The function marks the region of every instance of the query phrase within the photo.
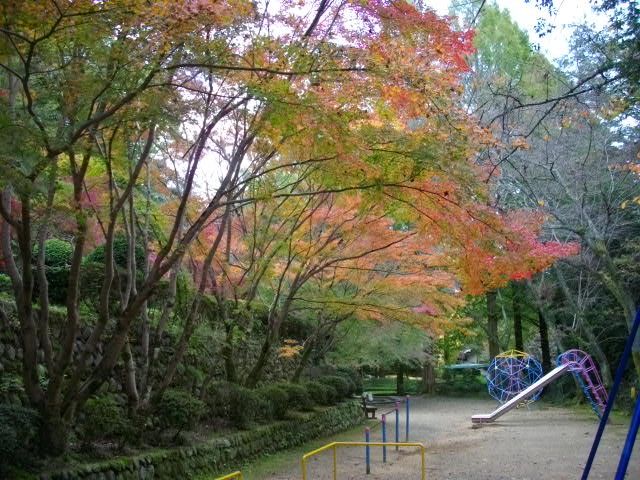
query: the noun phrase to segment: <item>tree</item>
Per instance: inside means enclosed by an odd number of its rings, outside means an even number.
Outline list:
[[[343,323],[341,329],[348,329],[348,334],[341,335],[334,352],[329,355],[329,361],[360,368],[363,367],[384,372],[395,372],[397,377],[397,388],[398,394],[404,394],[404,372],[407,367],[417,369],[421,367],[425,358],[425,350],[432,342],[429,336],[420,329],[400,323],[392,323],[382,324],[365,320],[354,320]]]
[[[309,199],[310,203],[299,215],[314,222],[287,221],[301,228],[277,249],[272,266],[279,269],[262,350],[245,382],[252,386],[258,381],[281,326],[297,295],[312,278],[413,238],[420,239],[424,260],[412,250],[399,253],[417,263],[445,261],[442,268],[461,278],[465,291],[480,292],[511,277],[526,278],[567,252],[560,245],[535,240],[541,220],[530,212],[501,212],[486,204],[491,194],[479,178],[487,172],[475,163],[476,151],[495,141],[458,105],[461,75],[468,70],[463,56],[471,51],[471,32],[456,32],[447,20],[403,2],[332,3],[327,1],[295,7],[285,1],[274,10],[249,2],[145,2],[137,0],[109,0],[98,4],[88,1],[0,6],[0,66],[3,71],[1,176],[2,255],[13,286],[23,346],[23,377],[29,403],[41,412],[45,450],[56,455],[66,448],[68,428],[86,401],[107,381],[119,359],[124,360],[130,411],[156,407],[178,371],[199,322],[206,297],[232,225],[245,207],[268,200]],[[73,239],[62,341],[58,344],[50,333],[43,259],[39,258],[35,278],[29,266],[37,240],[41,257],[54,214],[67,217],[67,233]],[[96,321],[81,351],[73,353],[81,322],[79,306],[82,263],[89,240],[97,232],[104,244],[105,273],[99,289]],[[153,351],[175,307],[176,285],[183,262],[196,258],[195,291],[181,315],[183,322],[164,377],[154,377]],[[148,304],[168,275],[169,285],[163,313],[152,332]],[[117,232],[127,237],[127,263],[121,275],[115,260],[114,247]],[[294,184],[271,182],[257,194],[249,187],[276,172],[292,176]],[[216,184],[198,186],[212,157],[221,163]],[[142,358],[134,357],[130,342],[141,319]],[[138,238],[145,244],[146,260],[141,272],[134,259]],[[38,348],[43,349],[47,384],[39,382]],[[88,362],[100,341],[106,346],[97,367]],[[38,281],[42,307],[36,317],[32,294]],[[208,249],[193,247],[211,226]],[[395,221],[413,225],[406,233],[389,228]],[[151,184],[166,195],[152,206]],[[316,220],[327,225],[326,231],[314,227]],[[351,215],[341,225],[339,214]],[[164,217],[152,219],[156,208]],[[360,34],[363,24],[371,35]]]

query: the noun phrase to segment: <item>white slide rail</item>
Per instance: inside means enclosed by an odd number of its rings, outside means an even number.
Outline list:
[[[489,414],[472,415],[472,423],[476,424],[483,423],[491,423],[501,416],[513,409],[523,401],[532,396],[541,389],[565,373],[569,369],[570,365],[567,363],[556,368],[544,376],[539,380],[521,392],[513,398]]]

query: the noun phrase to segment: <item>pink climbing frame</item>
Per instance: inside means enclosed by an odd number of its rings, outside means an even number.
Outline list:
[[[570,371],[580,375],[583,381],[584,386],[588,391],[593,401],[596,402],[600,409],[600,413],[604,411],[608,398],[607,392],[602,383],[600,376],[591,356],[583,351],[576,349],[565,351],[558,359],[558,365],[563,365],[568,364]]]

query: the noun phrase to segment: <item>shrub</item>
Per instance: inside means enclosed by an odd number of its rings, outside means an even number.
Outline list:
[[[274,414],[273,406],[270,400],[259,392],[255,392],[255,420],[259,422],[265,423],[270,421],[274,419],[275,412]]]
[[[231,385],[226,382],[217,382],[210,385],[205,398],[206,410],[206,416],[210,418],[230,418],[231,395],[230,392]]]
[[[127,268],[128,250],[128,238],[124,235],[119,233],[114,235],[113,244],[113,249],[115,264],[121,268]],[[86,258],[87,262],[105,263],[105,245],[100,245],[90,254]],[[137,270],[139,271],[144,267],[145,254],[144,247],[136,242],[135,249],[135,259]]]
[[[12,284],[9,276],[5,274],[1,273],[0,274],[0,293],[10,293],[13,291],[12,286]]]
[[[58,239],[50,239],[45,242],[45,276],[47,280],[48,288],[48,297],[50,302],[56,304],[63,304],[66,302],[69,268],[74,248],[72,244],[66,241]],[[34,286],[34,298],[39,297],[39,286],[37,280]],[[38,254],[38,246],[36,245],[33,251],[33,261],[36,262]],[[34,277],[36,267],[34,263]]]
[[[65,267],[70,266],[74,248],[71,243],[63,240],[54,238],[45,241],[45,265],[48,267]],[[36,245],[33,250],[33,261],[36,262],[39,252],[38,245]]]
[[[127,433],[128,427],[126,413],[112,393],[104,396],[89,399],[84,406],[82,420],[80,426],[80,431],[83,442],[86,445],[101,439],[110,439],[121,438]]]
[[[264,403],[259,397],[258,393],[250,389],[234,384],[227,384],[229,387],[229,417],[236,427],[241,428],[247,428],[254,421],[259,418],[260,414],[265,414],[265,408]]]
[[[22,403],[22,399],[26,397],[22,377],[17,374],[4,372],[6,373],[0,374],[0,403],[11,403],[18,404]]]
[[[331,404],[328,397],[329,395],[328,386],[319,382],[310,381],[303,384],[303,386],[307,391],[309,396],[316,404],[321,405],[327,405]]]
[[[99,301],[100,291],[101,290],[105,275],[105,266],[103,263],[91,262],[86,262],[82,264],[80,272],[80,296],[83,300],[97,305]],[[117,292],[113,291],[110,297],[118,297]]]
[[[349,368],[339,368],[337,371],[337,375],[341,376],[346,379],[347,379],[350,384],[351,388],[350,394],[361,394],[363,390],[363,384],[362,377],[359,372],[355,369]]]
[[[350,394],[351,387],[348,381],[344,378],[340,376],[336,375],[332,375],[326,376],[319,377],[318,381],[325,384],[332,386],[336,391],[339,398],[343,398],[349,396]]]
[[[66,303],[67,292],[68,288],[68,281],[70,270],[68,266],[61,266],[49,267],[49,266],[45,268],[45,274],[48,285],[48,297],[50,302],[52,303],[61,305]]]
[[[277,419],[285,419],[287,411],[289,407],[289,396],[286,390],[285,390],[280,386],[274,384],[262,387],[256,391],[269,402],[273,416]]]
[[[17,405],[7,404],[0,404],[0,474],[6,473],[9,466],[20,466],[25,464],[29,459],[33,457],[30,453],[35,448],[34,444],[37,437],[39,422],[38,414],[35,410]]]
[[[346,396],[350,396],[356,393],[357,388],[355,383],[354,382],[351,377],[344,374],[340,374],[336,375],[343,379],[347,383],[348,387],[348,392]]]
[[[340,396],[336,388],[331,385],[327,384],[323,384],[325,388],[326,393],[327,403],[329,405],[334,405],[340,400]]]
[[[162,397],[158,405],[157,412],[159,426],[162,430],[171,429],[177,429],[176,435],[180,433],[183,429],[189,429],[195,427],[204,410],[204,403],[187,392],[174,389],[166,391]]]
[[[298,384],[282,382],[282,383],[275,384],[284,390],[288,396],[288,404],[290,409],[309,410],[314,406],[314,402],[306,388]]]

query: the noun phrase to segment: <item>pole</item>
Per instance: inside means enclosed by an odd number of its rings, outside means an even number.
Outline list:
[[[370,474],[370,448],[368,445],[365,447],[366,457],[366,474]],[[365,442],[369,444],[370,438],[370,428],[366,426],[365,433]]]
[[[383,444],[386,443],[386,414],[382,414],[382,440]],[[387,459],[387,456],[386,445],[383,445],[383,463],[386,463]]]
[[[410,408],[410,397],[408,394],[406,397],[406,437],[405,441],[408,442],[409,440],[409,428]]]
[[[334,480],[337,480],[337,448],[335,444],[333,447],[333,464],[334,476]]]
[[[615,480],[624,480],[629,462],[633,449],[635,441],[640,425],[640,400],[637,400],[628,434],[615,478]]]
[[[399,401],[396,400],[395,405],[395,437],[396,446],[395,448],[397,452],[399,448],[397,444],[399,443]]]
[[[614,402],[615,397],[630,357],[634,341],[640,326],[640,308],[636,313],[635,319],[616,373],[616,377],[609,393],[607,404],[601,418],[600,424],[585,467],[581,480],[587,480],[594,459],[611,410]]]

